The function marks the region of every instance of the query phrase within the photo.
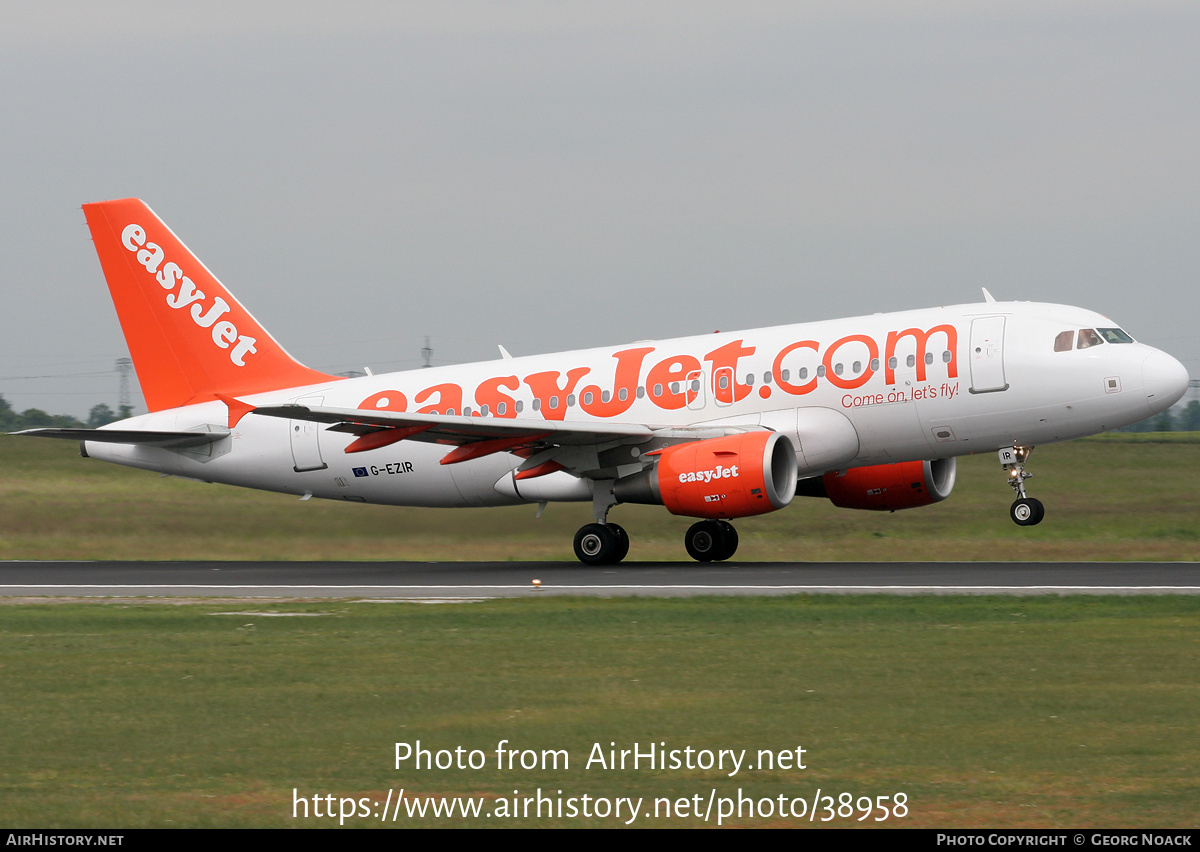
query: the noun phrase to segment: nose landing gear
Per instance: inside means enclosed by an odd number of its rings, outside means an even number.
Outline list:
[[[1014,446],[999,450],[999,457],[1002,465],[1008,476],[1008,482],[1019,498],[1010,506],[1010,516],[1014,523],[1023,526],[1030,526],[1038,524],[1043,520],[1045,513],[1044,507],[1041,501],[1027,496],[1024,481],[1034,475],[1025,469],[1025,463],[1033,448],[1028,446]]]

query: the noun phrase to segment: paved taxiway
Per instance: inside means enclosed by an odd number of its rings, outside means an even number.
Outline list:
[[[1200,563],[731,563],[703,565],[694,563],[632,563],[593,569],[573,563],[190,562],[11,562],[0,562],[0,597],[56,596],[89,597],[131,596],[418,599],[468,599],[556,594],[600,596],[775,595],[809,593],[966,594],[1200,594]]]

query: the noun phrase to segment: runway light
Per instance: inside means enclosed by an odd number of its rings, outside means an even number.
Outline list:
[[[540,590],[541,584],[540,579],[532,579],[532,585],[535,590]]]

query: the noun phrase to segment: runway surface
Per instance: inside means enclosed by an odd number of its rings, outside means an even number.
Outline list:
[[[0,598],[87,597],[340,598],[454,600],[555,594],[600,596],[777,595],[809,593],[890,594],[1200,594],[1200,563],[721,563],[633,563],[594,569],[573,563],[212,562],[0,562]]]

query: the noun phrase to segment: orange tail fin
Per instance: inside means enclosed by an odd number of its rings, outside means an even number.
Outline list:
[[[125,199],[83,205],[84,211],[148,407],[155,411],[218,398],[217,393],[235,396],[329,381],[337,378],[308,368],[293,359],[141,200]]]

